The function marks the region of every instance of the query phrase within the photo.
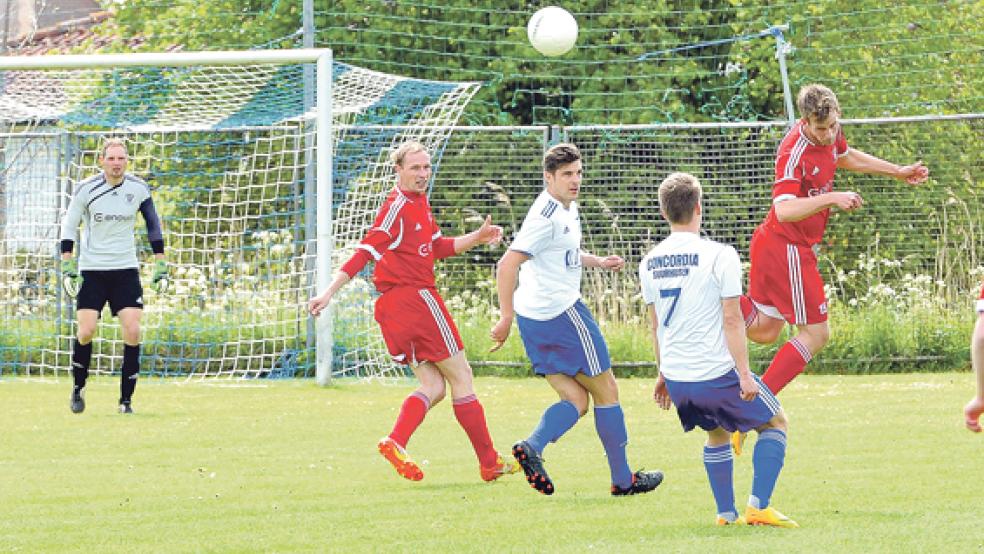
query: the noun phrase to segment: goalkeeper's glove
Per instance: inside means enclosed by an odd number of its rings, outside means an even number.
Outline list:
[[[74,298],[77,296],[82,284],[83,278],[79,273],[77,260],[74,258],[62,259],[60,268],[62,275],[62,280],[63,288],[70,297]]]
[[[168,267],[167,262],[162,259],[157,259],[154,265],[154,270],[152,280],[152,285],[154,289],[158,294],[162,294],[167,291],[169,286]]]

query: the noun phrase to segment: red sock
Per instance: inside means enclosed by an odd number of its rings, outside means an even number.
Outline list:
[[[753,324],[758,315],[758,309],[747,294],[739,296],[740,303],[740,307],[745,323],[746,329]]]
[[[453,407],[456,418],[469,437],[480,463],[482,467],[494,467],[497,462],[497,453],[493,446],[487,427],[484,411],[476,396],[471,395],[453,400]]]
[[[762,378],[763,382],[769,387],[773,394],[777,394],[791,381],[804,370],[805,366],[812,358],[812,354],[808,348],[794,337],[780,348]]]
[[[393,429],[389,435],[396,443],[405,448],[411,436],[417,428],[422,422],[430,406],[430,401],[423,393],[416,391],[407,397],[402,405],[400,413],[396,421]]]

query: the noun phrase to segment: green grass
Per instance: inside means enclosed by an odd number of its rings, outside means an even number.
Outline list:
[[[654,494],[617,499],[608,496],[608,472],[590,415],[545,454],[558,493],[549,498],[534,493],[518,475],[491,484],[481,483],[473,454],[446,401],[434,408],[409,446],[423,466],[427,478],[417,484],[400,479],[375,451],[375,441],[387,432],[410,385],[347,384],[321,389],[309,381],[255,382],[236,387],[143,380],[135,398],[135,417],[115,414],[116,380],[98,379],[89,385],[86,413],[75,416],[68,411],[68,384],[0,379],[0,403],[4,413],[0,441],[0,552],[295,552],[302,551],[565,552],[600,550],[615,552],[969,552],[984,549],[978,514],[984,438],[962,429],[960,409],[972,392],[972,377],[964,372],[869,376],[801,375],[781,396],[791,419],[789,451],[773,503],[803,526],[796,530],[713,527],[714,506],[701,461],[702,434],[681,432],[674,413],[658,411],[651,401],[651,379],[622,379],[619,388],[630,431],[629,457],[634,466],[666,471],[666,481]],[[541,379],[479,378],[476,386],[500,450],[528,434],[554,395]],[[751,480],[751,454],[736,459],[736,496],[742,505]]]

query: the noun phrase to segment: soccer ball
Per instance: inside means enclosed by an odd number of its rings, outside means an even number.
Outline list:
[[[536,50],[547,56],[559,56],[569,51],[575,44],[578,33],[578,26],[574,17],[566,10],[557,6],[549,6],[536,11],[529,20],[527,27],[529,41]]]

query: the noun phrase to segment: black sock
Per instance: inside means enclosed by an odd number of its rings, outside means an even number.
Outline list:
[[[72,371],[75,389],[79,389],[85,386],[91,361],[92,347],[92,342],[83,345],[76,339],[73,346],[72,361]]]
[[[131,401],[136,385],[140,367],[139,362],[140,348],[140,344],[132,346],[124,344],[123,362],[121,372],[121,392],[120,403],[128,403]]]

